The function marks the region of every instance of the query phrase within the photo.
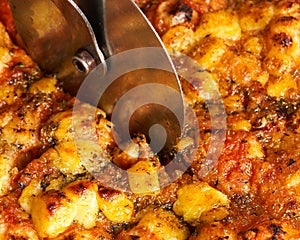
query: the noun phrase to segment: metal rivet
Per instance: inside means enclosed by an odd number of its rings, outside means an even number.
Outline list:
[[[87,74],[93,70],[96,66],[96,63],[94,58],[87,50],[83,49],[80,49],[75,55],[72,60],[72,62],[74,66],[79,72]]]

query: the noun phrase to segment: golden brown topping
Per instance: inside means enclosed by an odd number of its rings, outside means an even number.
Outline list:
[[[197,182],[197,183],[186,185],[179,189],[177,193],[178,197],[177,201],[173,204],[173,209],[176,214],[183,217],[184,220],[192,225],[196,225],[200,222],[213,222],[225,218],[228,214],[228,210],[230,202],[226,195],[225,195],[211,187],[207,183],[201,182]]]
[[[191,81],[181,80],[186,104],[190,110],[186,111],[189,119],[194,112],[196,126],[185,129],[192,134],[181,139],[170,155],[181,155],[175,165],[188,165],[186,170],[165,171],[168,161],[153,153],[144,136],[138,135],[133,139],[133,143],[118,147],[113,135],[114,126],[103,111],[84,103],[78,105],[75,114],[70,107],[74,101],[62,91],[57,80],[52,77],[44,77],[39,68],[21,49],[13,45],[4,27],[0,26],[0,196],[0,239],[116,239],[121,240],[146,239],[160,240],[257,239],[300,239],[300,148],[300,3],[295,0],[254,0],[248,1],[214,0],[136,0],[159,33],[168,49],[182,53],[195,60],[200,65],[191,70],[179,59],[174,59],[179,73],[188,73]],[[218,131],[227,135],[219,157],[207,175],[202,174],[204,168],[213,162],[210,158],[219,146],[213,144]],[[7,0],[0,2],[0,20],[10,23]],[[127,184],[129,193],[105,184],[112,179],[121,188]],[[212,87],[217,85],[222,101],[216,104],[216,94],[211,94]],[[226,115],[211,113],[212,107],[218,108],[223,104]],[[167,186],[161,187],[174,176],[180,177]],[[225,130],[220,122],[226,122]],[[9,24],[6,29],[14,29]],[[198,149],[191,151],[198,144]]]

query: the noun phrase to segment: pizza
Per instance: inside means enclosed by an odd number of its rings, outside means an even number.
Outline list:
[[[196,115],[197,128],[187,128],[187,132],[197,134],[198,138],[183,137],[174,148],[174,154],[181,152],[183,161],[191,163],[184,171],[173,171],[178,177],[165,186],[152,191],[130,192],[107,186],[105,178],[114,178],[116,182],[123,182],[125,177],[112,167],[111,161],[129,173],[151,176],[143,181],[151,187],[155,179],[155,172],[162,171],[165,182],[174,177],[163,171],[167,164],[161,155],[155,154],[143,134],[135,136],[132,144],[128,143],[125,151],[118,146],[113,135],[114,126],[103,111],[83,102],[76,105],[80,112],[75,124],[80,133],[75,134],[73,106],[77,99],[63,91],[63,85],[53,76],[45,75],[21,47],[14,44],[18,38],[6,0],[1,0],[0,11],[0,128],[0,239],[60,239],[175,240],[243,239],[251,240],[300,239],[300,21],[300,2],[296,0],[235,0],[136,0],[138,5],[152,23],[168,50],[178,56],[185,56],[196,62],[199,69],[189,72],[192,81],[180,78],[186,107]],[[225,112],[222,116],[214,115],[216,122],[225,122],[225,128],[215,128],[210,106],[214,106],[214,97],[205,98],[203,91],[211,86],[204,81],[211,78],[217,89]],[[216,162],[206,174],[202,174],[208,154],[217,154],[210,144],[215,136],[214,131],[224,132],[224,141]],[[101,178],[91,173],[82,161],[82,151],[92,164],[94,159],[101,160]],[[179,73],[186,73],[186,66],[174,58],[174,63]],[[142,187],[137,181],[135,187]]]

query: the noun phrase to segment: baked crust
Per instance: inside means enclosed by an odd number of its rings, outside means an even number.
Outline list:
[[[300,107],[300,49],[300,2],[289,0],[274,1],[176,0],[158,1],[146,0],[137,2],[159,33],[167,48],[192,58],[198,63],[203,73],[195,72],[192,83],[182,78],[181,82],[187,105],[191,107],[197,116],[199,139],[184,139],[180,146],[186,147],[182,154],[184,159],[192,164],[177,180],[160,190],[150,194],[129,193],[105,187],[105,178],[97,178],[87,171],[78,152],[78,139],[81,144],[79,149],[90,153],[89,158],[101,159],[102,176],[113,176],[121,183],[125,177],[110,166],[111,161],[129,171],[148,174],[163,169],[163,161],[153,154],[143,135],[135,137],[138,148],[128,144],[126,153],[118,147],[112,134],[112,125],[102,110],[98,109],[95,116],[90,116],[91,106],[82,102],[79,106],[81,115],[77,123],[81,138],[75,138],[72,107],[74,99],[62,91],[59,83],[54,77],[45,76],[23,50],[13,44],[4,27],[0,25],[0,124],[1,129],[0,168],[0,239],[144,239],[164,240],[249,239],[300,239],[300,233]],[[203,72],[216,83],[226,112],[226,137],[222,151],[214,168],[206,176],[200,175],[212,138],[212,123],[207,101],[199,90],[204,90]],[[14,40],[16,35],[6,0],[2,0],[0,6],[0,19]],[[90,136],[89,125],[94,125],[96,136]],[[186,68],[174,59],[180,73]],[[195,145],[199,145],[195,155],[189,150]],[[92,148],[96,144],[99,152]]]

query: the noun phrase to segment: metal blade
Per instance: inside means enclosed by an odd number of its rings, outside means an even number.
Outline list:
[[[99,101],[99,105],[109,114],[113,113],[117,103],[120,103],[119,109],[123,109],[123,113],[119,113],[118,117],[113,119],[117,130],[121,138],[126,139],[128,126],[126,126],[128,118],[127,113],[134,112],[130,120],[130,132],[132,136],[135,133],[144,133],[151,142],[152,149],[160,149],[159,145],[164,141],[164,133],[158,129],[149,134],[149,130],[156,124],[162,126],[166,132],[167,139],[164,150],[169,151],[175,145],[181,134],[184,113],[183,102],[180,84],[174,67],[160,38],[150,23],[133,1],[125,0],[109,0],[97,1],[76,0],[76,2],[85,13],[90,22],[93,26],[98,42],[105,43],[105,49],[101,48],[103,52],[110,56],[114,56],[124,53],[129,53],[128,58],[123,61],[114,60],[108,61],[107,72],[113,71],[116,72],[123,68],[124,75],[113,82],[106,90]],[[141,65],[149,65],[148,69],[141,69],[131,72],[125,74],[126,70],[133,66],[136,61],[136,66]],[[127,101],[123,100],[121,106],[119,99],[136,88],[140,90],[133,96],[128,96]],[[149,99],[149,103],[138,109],[134,109],[134,103],[142,102],[142,99]],[[153,51],[152,56],[147,50],[143,51],[146,48],[156,48],[162,51]],[[89,99],[91,91],[87,91],[85,99]],[[130,51],[141,49],[141,51],[133,51],[138,54],[131,55]],[[171,94],[168,88],[172,88],[177,94]],[[97,8],[95,2],[101,2],[102,6]],[[156,101],[150,102],[151,96],[155,96]],[[155,87],[156,83],[163,87]],[[98,14],[95,14],[95,9],[97,9]],[[94,90],[96,85],[91,85]],[[149,87],[144,87],[147,83]],[[102,18],[102,22],[98,21]]]
[[[17,0],[9,0],[17,30],[20,35],[26,49],[30,55],[41,67],[47,73],[54,74],[62,81],[66,91],[76,96],[81,85],[92,69],[101,63],[106,63],[105,59],[135,49],[152,47],[162,49],[161,54],[151,57],[153,62],[158,61],[164,70],[156,69],[145,69],[133,74],[126,72],[126,62],[130,62],[132,58],[120,63],[124,71],[124,76],[117,79],[106,90],[96,104],[93,99],[99,92],[98,87],[90,86],[87,91],[79,96],[80,100],[93,103],[104,109],[110,116],[113,112],[115,105],[122,96],[132,89],[145,84],[153,83],[172,88],[178,93],[175,98],[162,88],[154,92],[144,88],[134,97],[123,103],[125,108],[130,108],[130,103],[142,98],[148,94],[156,95],[162,105],[168,106],[172,109],[177,109],[180,117],[162,109],[158,104],[149,103],[149,105],[137,110],[132,117],[130,133],[143,133],[149,136],[148,131],[153,124],[160,124],[165,128],[168,136],[166,148],[172,148],[180,136],[180,132],[183,115],[183,102],[180,85],[174,67],[157,34],[133,1],[129,0]],[[127,135],[121,131],[128,126],[122,126],[124,116],[120,116],[118,124],[120,136]],[[115,61],[110,61],[107,72],[113,71],[119,67],[113,65]],[[135,62],[145,61],[143,54],[134,55]],[[96,84],[102,86],[101,74]],[[157,132],[155,137],[159,143],[160,133]],[[77,65],[73,66],[76,59]]]
[[[65,0],[9,0],[10,6],[18,33],[21,37],[23,46],[35,62],[37,62],[45,73],[54,74],[65,83],[64,86],[68,92],[75,93],[86,76],[86,72],[78,71],[73,64],[73,58],[80,49],[85,49],[90,52],[96,65],[105,59],[99,48],[91,26],[79,7],[73,1]]]

